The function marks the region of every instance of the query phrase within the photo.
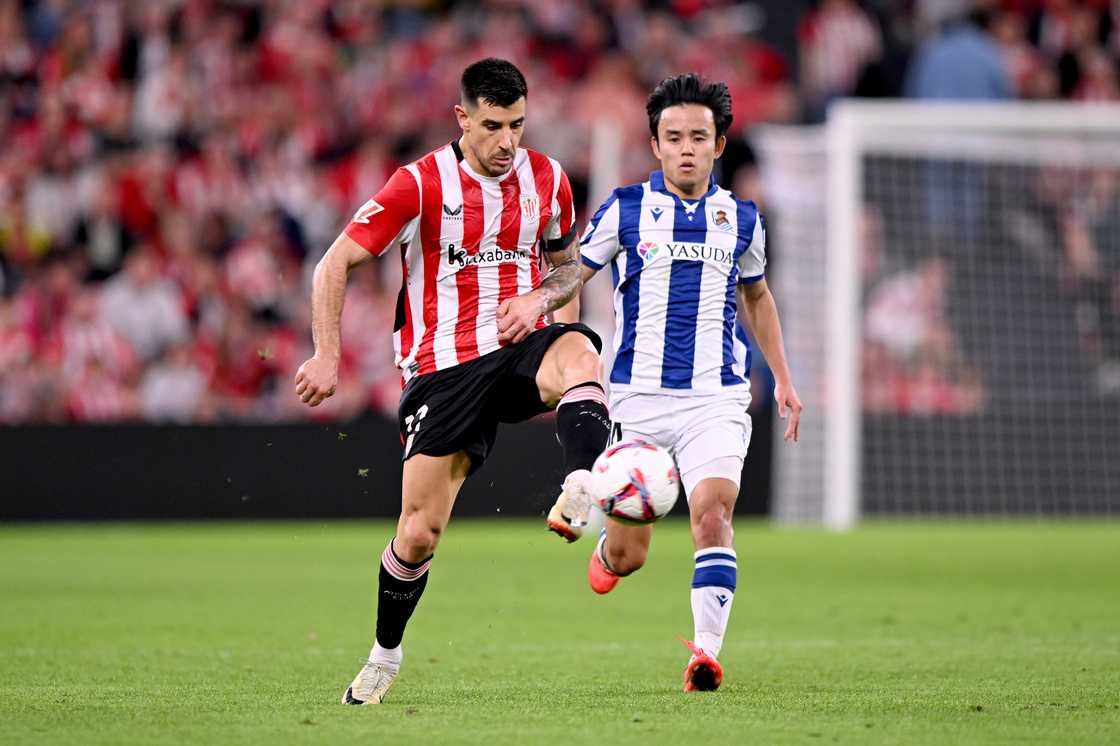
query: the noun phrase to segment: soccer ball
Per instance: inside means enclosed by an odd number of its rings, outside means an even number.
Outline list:
[[[625,523],[644,524],[659,520],[671,510],[679,494],[679,476],[674,460],[668,451],[656,445],[640,440],[627,440],[609,447],[598,457],[591,471],[591,493],[605,515]]]

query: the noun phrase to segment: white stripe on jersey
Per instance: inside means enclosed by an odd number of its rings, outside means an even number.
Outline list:
[[[458,318],[459,306],[458,289],[454,270],[449,261],[448,243],[452,243],[462,249],[465,211],[458,162],[452,148],[444,148],[435,154],[442,190],[442,204],[453,209],[459,205],[459,214],[451,215],[440,206],[441,223],[439,269],[437,273],[437,326],[434,339],[435,362],[438,370],[458,364],[455,341],[455,329]]]
[[[726,301],[728,279],[727,274],[718,268],[705,262],[701,279],[699,302],[697,310],[696,339],[693,366],[693,380],[701,380],[710,371],[720,369],[723,363],[723,320]],[[713,229],[709,225],[708,234],[710,243],[727,243],[728,250],[734,250],[735,235],[713,235]],[[726,242],[719,241],[724,238],[731,239]],[[722,233],[718,228],[715,233]]]
[[[402,357],[402,349],[401,330],[394,330],[393,339],[397,369],[407,370],[413,365],[425,328],[423,316],[423,282],[407,281],[417,272],[422,279],[423,273],[423,259],[420,252],[405,250],[403,254],[404,265],[401,279],[405,283],[405,290],[414,336],[407,358]],[[419,229],[420,217],[423,213],[423,191],[420,172],[414,162],[404,168],[415,179],[419,193],[420,207],[418,216],[406,225],[399,237],[401,241],[419,245]]]
[[[519,233],[519,246],[528,246],[533,253],[528,260],[519,261],[517,277],[518,287],[518,296],[532,291],[532,263],[540,260],[535,251],[535,244],[539,221],[533,221],[527,220],[522,216]],[[518,169],[517,173],[522,201],[527,197],[537,196],[539,205],[540,197],[537,193],[535,178],[531,167]],[[521,209],[519,204],[516,209]]]
[[[634,346],[639,352],[635,359],[635,368],[640,367],[640,360],[656,361],[658,368],[664,356],[666,315],[669,298],[669,262],[662,261],[659,265],[656,260],[644,266],[641,276],[641,303],[636,328],[637,334]],[[639,230],[642,236],[653,235],[663,221],[672,225],[674,203],[671,197],[650,191],[648,184],[643,186],[642,207],[639,222]],[[660,369],[655,373],[660,381]],[[659,207],[663,212],[654,213]],[[661,218],[655,218],[654,214],[660,214]],[[655,375],[651,368],[649,375]]]
[[[484,212],[483,227],[480,250],[497,247],[497,241],[502,222],[503,204],[503,196],[500,189],[494,189],[491,185],[483,184],[482,197]],[[496,312],[500,290],[500,269],[498,265],[485,265],[477,267],[478,292],[478,317],[483,318],[492,315],[496,318]],[[499,348],[497,324],[476,324],[476,343],[481,354]],[[518,150],[516,156],[524,157],[524,151]],[[514,169],[518,165],[515,158]]]

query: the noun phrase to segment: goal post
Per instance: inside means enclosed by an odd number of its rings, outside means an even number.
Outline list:
[[[775,459],[774,515],[778,521],[848,528],[864,516],[1067,516],[1120,514],[1120,106],[1055,103],[942,103],[839,101],[822,127],[765,127],[757,135],[773,261],[771,277],[783,319],[796,384],[807,408],[802,443],[778,447]]]

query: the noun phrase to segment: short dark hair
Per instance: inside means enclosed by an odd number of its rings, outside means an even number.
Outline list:
[[[469,65],[463,72],[460,84],[460,90],[463,102],[467,104],[475,105],[479,99],[493,106],[508,107],[522,97],[527,96],[527,85],[524,76],[516,66],[505,60],[494,58],[487,58]]]
[[[654,89],[648,98],[646,108],[649,118],[650,132],[655,139],[658,135],[658,126],[663,110],[672,106],[684,104],[699,104],[707,107],[712,111],[717,137],[725,135],[733,120],[731,109],[731,97],[726,82],[705,82],[696,73],[687,73],[664,79]]]

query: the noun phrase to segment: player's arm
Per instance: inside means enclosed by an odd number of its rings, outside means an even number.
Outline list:
[[[304,403],[314,407],[333,394],[337,385],[339,364],[341,356],[341,317],[349,272],[356,266],[400,243],[405,238],[412,220],[419,213],[419,188],[413,176],[406,170],[400,168],[374,198],[366,202],[318,263],[313,276],[311,305],[314,355],[300,366],[295,378],[296,393]]]
[[[741,205],[754,213],[755,218],[750,224],[752,230],[747,249],[742,254],[738,262],[739,277],[737,295],[743,315],[775,377],[774,395],[778,405],[779,416],[790,419],[783,439],[797,441],[799,437],[799,427],[802,405],[793,386],[785,351],[783,337],[776,304],[764,277],[766,262],[766,236],[765,222],[753,203],[748,202]]]
[[[568,303],[577,295],[582,283],[580,266],[578,262],[578,247],[573,240],[567,247],[544,252],[545,259],[552,269],[537,288],[529,293],[504,301],[498,309],[498,324],[499,338],[512,343],[519,343],[533,331],[539,316],[552,312]]]
[[[579,248],[575,241],[576,235],[572,194],[567,175],[561,170],[554,202],[557,206],[555,216],[545,231],[541,249],[550,271],[538,287],[529,293],[504,301],[499,307],[497,317],[499,339],[517,344],[530,334],[541,316],[553,312],[566,304],[576,296],[582,284],[579,262]]]
[[[751,282],[738,284],[738,296],[745,319],[775,377],[774,395],[778,405],[779,415],[785,419],[788,410],[789,420],[783,439],[797,441],[799,437],[799,422],[803,408],[792,382],[786,355],[779,317],[775,301],[764,278],[759,278]]]
[[[579,321],[580,315],[580,294],[576,292],[568,303],[556,309],[553,313],[553,320],[558,323],[574,323]],[[580,286],[585,285],[594,275],[598,271],[584,264],[580,266]]]
[[[585,284],[604,266],[612,259],[619,249],[617,192],[614,192],[608,199],[595,213],[579,243],[581,286]],[[580,316],[580,299],[578,291],[571,301],[554,312],[554,322],[571,323],[578,321]]]
[[[339,363],[341,355],[341,315],[348,275],[353,267],[369,259],[373,256],[343,232],[335,241],[317,265],[313,277],[311,306],[314,355],[300,367],[295,378],[296,392],[303,402],[313,407],[332,395],[337,385]]]

